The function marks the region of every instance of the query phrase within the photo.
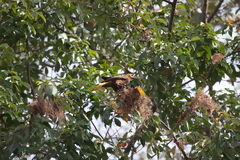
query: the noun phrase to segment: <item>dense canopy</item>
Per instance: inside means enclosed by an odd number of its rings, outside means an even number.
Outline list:
[[[0,0],[0,154],[0,159],[119,159],[229,159],[240,158],[240,99],[239,95],[240,59],[240,0],[190,0],[186,1],[170,0],[54,0]],[[111,89],[92,91],[92,89],[104,79],[100,77],[110,77],[128,73],[132,73],[137,79],[132,80],[122,93],[116,93]]]

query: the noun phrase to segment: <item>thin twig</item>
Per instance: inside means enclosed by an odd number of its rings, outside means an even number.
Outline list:
[[[205,78],[204,77],[200,75],[197,75],[193,78],[192,78],[188,81],[182,84],[181,85],[180,87],[182,88],[183,87],[189,83],[193,81],[199,77]],[[177,88],[178,87],[174,87],[172,88],[170,89],[172,90]]]
[[[175,13],[176,5],[177,4],[177,0],[174,0],[172,3],[172,8],[170,16],[168,29],[169,31],[168,38],[171,39],[172,31],[173,21]]]
[[[107,130],[107,131],[105,135],[105,139],[106,139],[108,134],[110,139],[112,143],[113,145],[114,143],[113,138],[112,138],[115,134],[112,135],[112,137],[109,133],[110,129],[111,129],[112,125],[110,125]],[[114,116],[115,118],[115,115]]]
[[[89,120],[94,127],[97,132],[102,139],[103,140],[104,139],[100,132],[98,130],[96,126],[92,121],[93,120]]]
[[[55,24],[54,25],[56,29],[61,31],[67,34],[72,34],[70,32],[66,31],[62,28],[61,28]]]
[[[121,40],[122,41],[117,44],[116,45],[113,50],[114,52],[109,58],[108,60],[111,62],[116,63],[114,59],[113,61],[113,59],[115,55],[115,52],[117,55],[117,50],[123,43],[125,41],[133,35],[131,33],[130,35],[126,34],[128,35],[124,35],[126,36]],[[124,68],[127,72],[129,70],[124,66],[122,64],[118,63],[118,65],[122,67],[123,70]]]
[[[208,23],[211,22],[211,21],[215,15],[216,15],[224,0],[219,0],[219,2],[215,9],[212,13],[208,19],[207,23],[208,21]]]
[[[163,0],[163,1],[172,5],[174,3],[168,0]]]
[[[31,82],[30,66],[29,61],[29,56],[28,58],[29,54],[28,56],[29,49],[29,45],[28,38],[26,38],[26,52],[27,56],[26,67],[27,81],[30,86],[31,90],[31,95],[32,93],[33,98],[35,98],[34,88]]]
[[[193,78],[191,79],[190,80],[186,82],[181,85],[181,88],[194,80],[196,79]]]
[[[29,84],[31,89],[31,93],[33,97],[34,99],[35,97],[34,88],[31,82],[31,80],[30,76],[31,78],[30,73],[30,65],[28,60],[27,59],[26,66],[27,77],[27,81]]]
[[[202,11],[202,22],[205,23],[206,23],[207,17],[208,4],[208,0],[204,0]]]
[[[50,64],[45,62],[41,62],[41,65],[45,67],[47,67],[45,66],[53,68],[55,65],[54,64]]]
[[[111,127],[111,125],[110,125],[107,130],[106,134],[105,135],[105,140],[107,137],[108,134],[110,137],[109,131]],[[112,138],[111,136],[110,138]]]
[[[204,78],[204,82],[201,87],[203,90],[205,88],[207,81],[207,80],[214,69],[215,67],[215,65],[211,63],[210,67],[207,73]]]
[[[75,21],[77,21],[76,17],[70,16],[71,21],[73,22],[74,26],[77,26],[81,23],[75,23]]]
[[[163,122],[160,118],[160,122],[167,130],[171,130],[170,129],[165,122]]]
[[[99,131],[96,126],[92,121],[93,120],[91,120],[87,117],[86,113],[82,107],[81,109],[83,112],[83,114],[86,119],[87,120],[91,123],[97,132],[98,134],[102,139],[103,140],[104,139],[100,132]]]
[[[234,51],[225,56],[225,58],[226,58],[233,55],[237,53],[240,53],[240,50],[235,50],[237,51]]]
[[[128,37],[128,34],[127,34],[120,43],[118,43],[114,48],[115,53],[116,51],[122,44]]]
[[[133,158],[134,152],[132,150],[131,157],[130,159],[133,160]]]

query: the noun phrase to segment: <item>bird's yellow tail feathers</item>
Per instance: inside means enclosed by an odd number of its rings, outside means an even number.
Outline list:
[[[95,90],[99,90],[97,89],[104,88],[102,87],[110,82],[104,82],[102,83],[101,83],[92,89],[94,91]]]

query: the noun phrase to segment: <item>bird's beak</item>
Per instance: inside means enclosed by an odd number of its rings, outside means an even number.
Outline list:
[[[139,79],[137,77],[133,77],[132,79]]]

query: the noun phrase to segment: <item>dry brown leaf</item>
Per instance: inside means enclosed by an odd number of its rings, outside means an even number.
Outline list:
[[[120,147],[124,147],[128,144],[126,142],[122,142],[121,144],[120,142]]]
[[[163,72],[164,75],[168,75],[172,72],[172,68],[171,67],[167,67],[169,68],[166,68]]]

